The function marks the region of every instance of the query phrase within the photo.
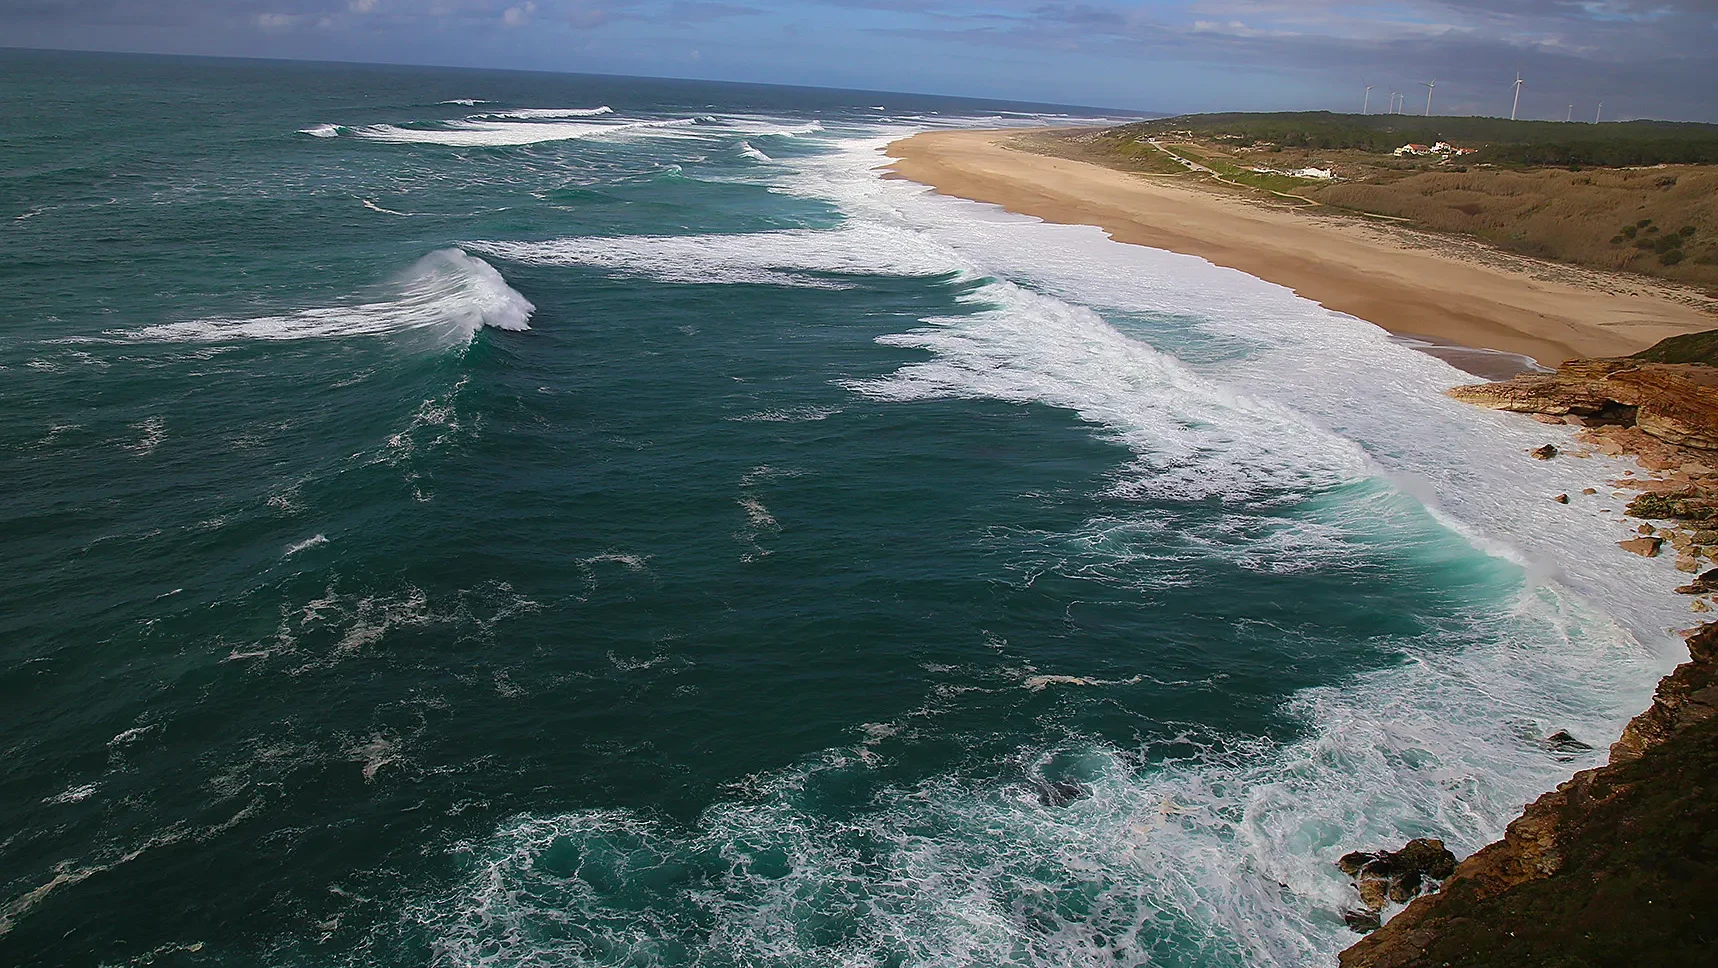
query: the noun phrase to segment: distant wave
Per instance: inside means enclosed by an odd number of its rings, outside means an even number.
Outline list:
[[[369,199],[362,199],[362,203],[365,208],[379,213],[400,216],[409,216],[415,213],[404,212],[383,208],[379,206]]]
[[[752,159],[765,162],[772,162],[775,160],[746,141],[741,141],[739,145],[740,150],[743,155]]]
[[[519,109],[514,111],[485,113],[471,116],[470,120],[529,120],[600,116],[613,113],[613,109],[605,105],[593,108],[559,108]]]
[[[319,124],[308,128],[299,129],[299,133],[321,138],[331,138],[336,137],[343,131],[342,126],[331,124]]]
[[[406,127],[388,124],[378,124],[349,129],[353,135],[369,140],[390,143],[412,143],[462,147],[511,146],[603,136],[669,133],[671,129],[699,124],[696,117],[656,121],[610,122],[582,122],[542,120],[518,120],[508,121],[474,120],[451,121],[434,127]]]
[[[448,99],[437,103],[449,105],[474,106],[478,104],[491,103],[493,102],[478,99]]]
[[[464,243],[474,251],[524,264],[589,266],[606,270],[618,276],[650,278],[666,282],[714,284],[757,284],[830,289],[851,288],[860,276],[929,276],[955,273],[964,268],[962,261],[946,250],[914,243],[904,236],[861,223],[835,230],[786,230],[729,235],[574,237],[537,242],[475,241]]]
[[[521,332],[529,329],[528,320],[536,308],[489,264],[458,249],[437,250],[421,258],[395,280],[393,298],[348,306],[311,308],[281,315],[240,319],[216,317],[161,325],[114,335],[139,341],[208,342],[255,339],[282,340],[392,334],[410,331],[437,331],[468,342],[481,327]]]

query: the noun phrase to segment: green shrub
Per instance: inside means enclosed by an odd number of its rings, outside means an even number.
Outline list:
[[[1632,224],[1624,227],[1620,230],[1621,235],[1631,239],[1635,238],[1638,232],[1638,228]]]
[[[1662,253],[1659,257],[1659,261],[1662,265],[1672,266],[1677,264],[1684,260],[1684,253],[1679,249],[1672,249]]]
[[[1653,219],[1647,218],[1643,218],[1635,223],[1638,228],[1645,228],[1653,224]]]
[[[1610,238],[1610,244],[1615,245],[1622,243],[1625,239],[1624,235],[1619,234]]]
[[[1692,237],[1696,232],[1696,228],[1692,225],[1685,225],[1679,230],[1679,234],[1684,237]]]
[[[1654,249],[1660,253],[1665,253],[1675,249],[1680,249],[1682,242],[1682,237],[1677,234],[1661,236],[1654,244]]]

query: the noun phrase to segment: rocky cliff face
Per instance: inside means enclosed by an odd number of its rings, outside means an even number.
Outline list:
[[[1504,838],[1461,862],[1438,893],[1425,895],[1340,956],[1342,968],[1440,968],[1444,966],[1707,966],[1718,962],[1718,774],[1718,622],[1704,626],[1688,639],[1691,659],[1661,681],[1652,707],[1631,722],[1611,752],[1609,765],[1582,772],[1540,798],[1509,826]]]

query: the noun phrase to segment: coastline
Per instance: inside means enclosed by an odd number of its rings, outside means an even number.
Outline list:
[[[1442,249],[1427,243],[1440,238],[1354,220],[1317,216],[1258,201],[1222,195],[1085,162],[1030,153],[1006,145],[1021,129],[924,132],[888,145],[891,173],[945,194],[988,203],[1054,223],[1096,225],[1117,240],[1196,256],[1292,289],[1301,296],[1414,340],[1520,355],[1551,367],[1571,358],[1627,355],[1669,337],[1718,327],[1718,318],[1678,298],[1671,287],[1520,258],[1475,260],[1453,239]]]
[[[1712,613],[1717,594],[1718,526],[1718,447],[1717,319],[1663,285],[1584,270],[1535,271],[1520,258],[1474,259],[1471,245],[1211,193],[1078,161],[1033,154],[1002,143],[1017,131],[924,133],[889,145],[892,175],[1050,222],[1096,225],[1116,240],[1192,255],[1292,288],[1297,294],[1380,326],[1401,344],[1496,382],[1449,389],[1453,399],[1530,416],[1546,424],[1584,426],[1570,455],[1632,456],[1641,470],[1607,482],[1616,498],[1633,491],[1625,515],[1644,522],[1618,546],[1644,557],[1675,554],[1677,571],[1699,576],[1678,589],[1695,613]],[[1578,772],[1526,805],[1500,839],[1457,862],[1438,840],[1414,840],[1400,850],[1349,854],[1337,865],[1353,877],[1360,906],[1343,914],[1357,935],[1339,957],[1342,968],[1433,968],[1438,965],[1535,963],[1563,958],[1597,964],[1634,950],[1669,964],[1710,949],[1715,934],[1703,912],[1715,883],[1709,833],[1714,815],[1709,778],[1718,759],[1718,622],[1684,632],[1690,659],[1661,679],[1650,707],[1627,724],[1605,764]],[[1425,874],[1406,858],[1431,846],[1449,865]],[[1539,743],[1592,748],[1562,731]],[[1562,460],[1558,446],[1546,445],[1529,453],[1539,460]],[[1409,904],[1380,926],[1386,901]],[[1568,505],[1573,491],[1549,498]],[[1342,867],[1356,857],[1372,866]]]

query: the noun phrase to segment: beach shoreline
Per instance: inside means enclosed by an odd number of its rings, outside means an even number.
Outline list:
[[[1057,223],[1094,225],[1119,241],[1196,256],[1288,288],[1335,311],[1358,317],[1412,341],[1526,357],[1548,368],[1569,359],[1628,355],[1670,336],[1718,328],[1718,319],[1662,284],[1486,251],[1487,259],[1474,258],[1462,241],[1365,221],[1314,215],[1259,200],[1216,194],[1159,177],[1142,176],[1087,162],[1033,153],[1007,144],[1024,130],[928,131],[889,144],[890,172],[944,194],[997,205],[1009,211]],[[1498,358],[1480,357],[1494,367]]]

